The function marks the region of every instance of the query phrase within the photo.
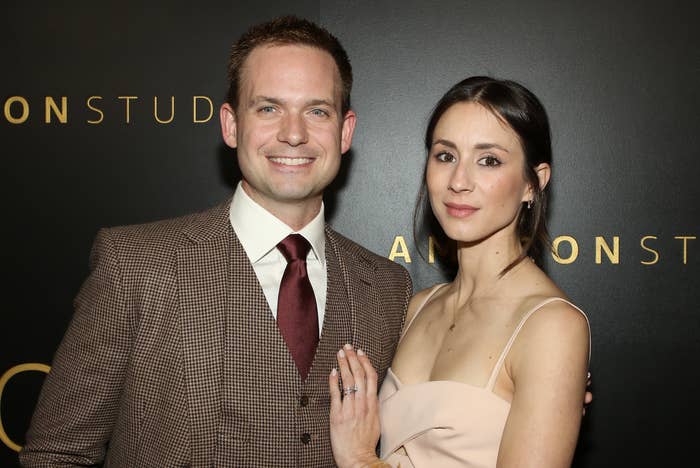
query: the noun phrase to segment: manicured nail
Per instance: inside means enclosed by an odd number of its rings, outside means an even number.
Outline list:
[[[352,349],[352,345],[350,344],[345,344],[344,347],[345,349],[350,350]]]
[[[335,368],[333,368],[331,372],[332,377],[333,376],[336,376],[337,374],[337,369]]]
[[[359,350],[358,348],[357,353],[359,356],[363,356],[366,354],[360,349]]]
[[[345,353],[342,349],[338,351],[338,356],[341,358],[345,358]]]

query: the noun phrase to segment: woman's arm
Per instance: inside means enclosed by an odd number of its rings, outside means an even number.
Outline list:
[[[551,468],[550,467],[570,467],[578,437],[584,396],[582,390],[586,386],[589,351],[589,329],[587,320],[582,314],[568,304],[556,302],[544,307],[529,318],[512,347],[506,367],[514,383],[514,394],[500,447],[497,466],[501,468],[523,467]]]

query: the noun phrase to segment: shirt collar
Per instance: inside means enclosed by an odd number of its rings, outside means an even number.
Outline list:
[[[290,234],[295,233],[290,227],[270,213],[248,196],[239,181],[230,206],[229,215],[230,223],[236,234],[251,263],[254,264],[260,260],[272,250],[276,248],[277,244]],[[325,233],[324,206],[322,202],[319,212],[309,223],[296,233],[300,234],[310,243],[313,256],[325,264]]]

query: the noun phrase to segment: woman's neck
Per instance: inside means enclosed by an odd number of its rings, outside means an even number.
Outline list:
[[[522,255],[522,247],[519,241],[513,236],[505,236],[499,239],[497,235],[476,243],[458,243],[458,249],[457,254],[459,269],[454,281],[460,292],[458,300],[460,304],[464,304],[469,298],[477,298],[492,294],[500,281],[514,274],[519,265],[517,265],[505,275],[502,274],[503,270]]]

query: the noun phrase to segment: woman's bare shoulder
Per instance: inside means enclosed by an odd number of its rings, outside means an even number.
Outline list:
[[[445,282],[440,284],[431,286],[416,293],[411,299],[409,303],[405,323],[409,324],[413,319],[417,313],[426,303],[428,299],[432,300],[436,296],[440,294],[439,290],[446,286]]]
[[[588,319],[584,312],[570,302],[566,297],[555,296],[546,299],[529,317],[524,324],[516,342],[519,346],[514,350],[513,357],[520,355],[531,362],[537,362],[545,355],[557,355],[563,358],[567,355],[569,360],[575,356],[584,357],[588,360],[590,343],[590,329]]]
[[[531,354],[550,353],[570,353],[588,356],[588,351],[590,340],[590,332],[588,319],[584,312],[572,302],[562,290],[540,269],[532,262],[521,277],[517,289],[522,295],[521,316],[527,318],[520,331],[511,354],[512,358],[529,356],[537,361],[538,357]]]

